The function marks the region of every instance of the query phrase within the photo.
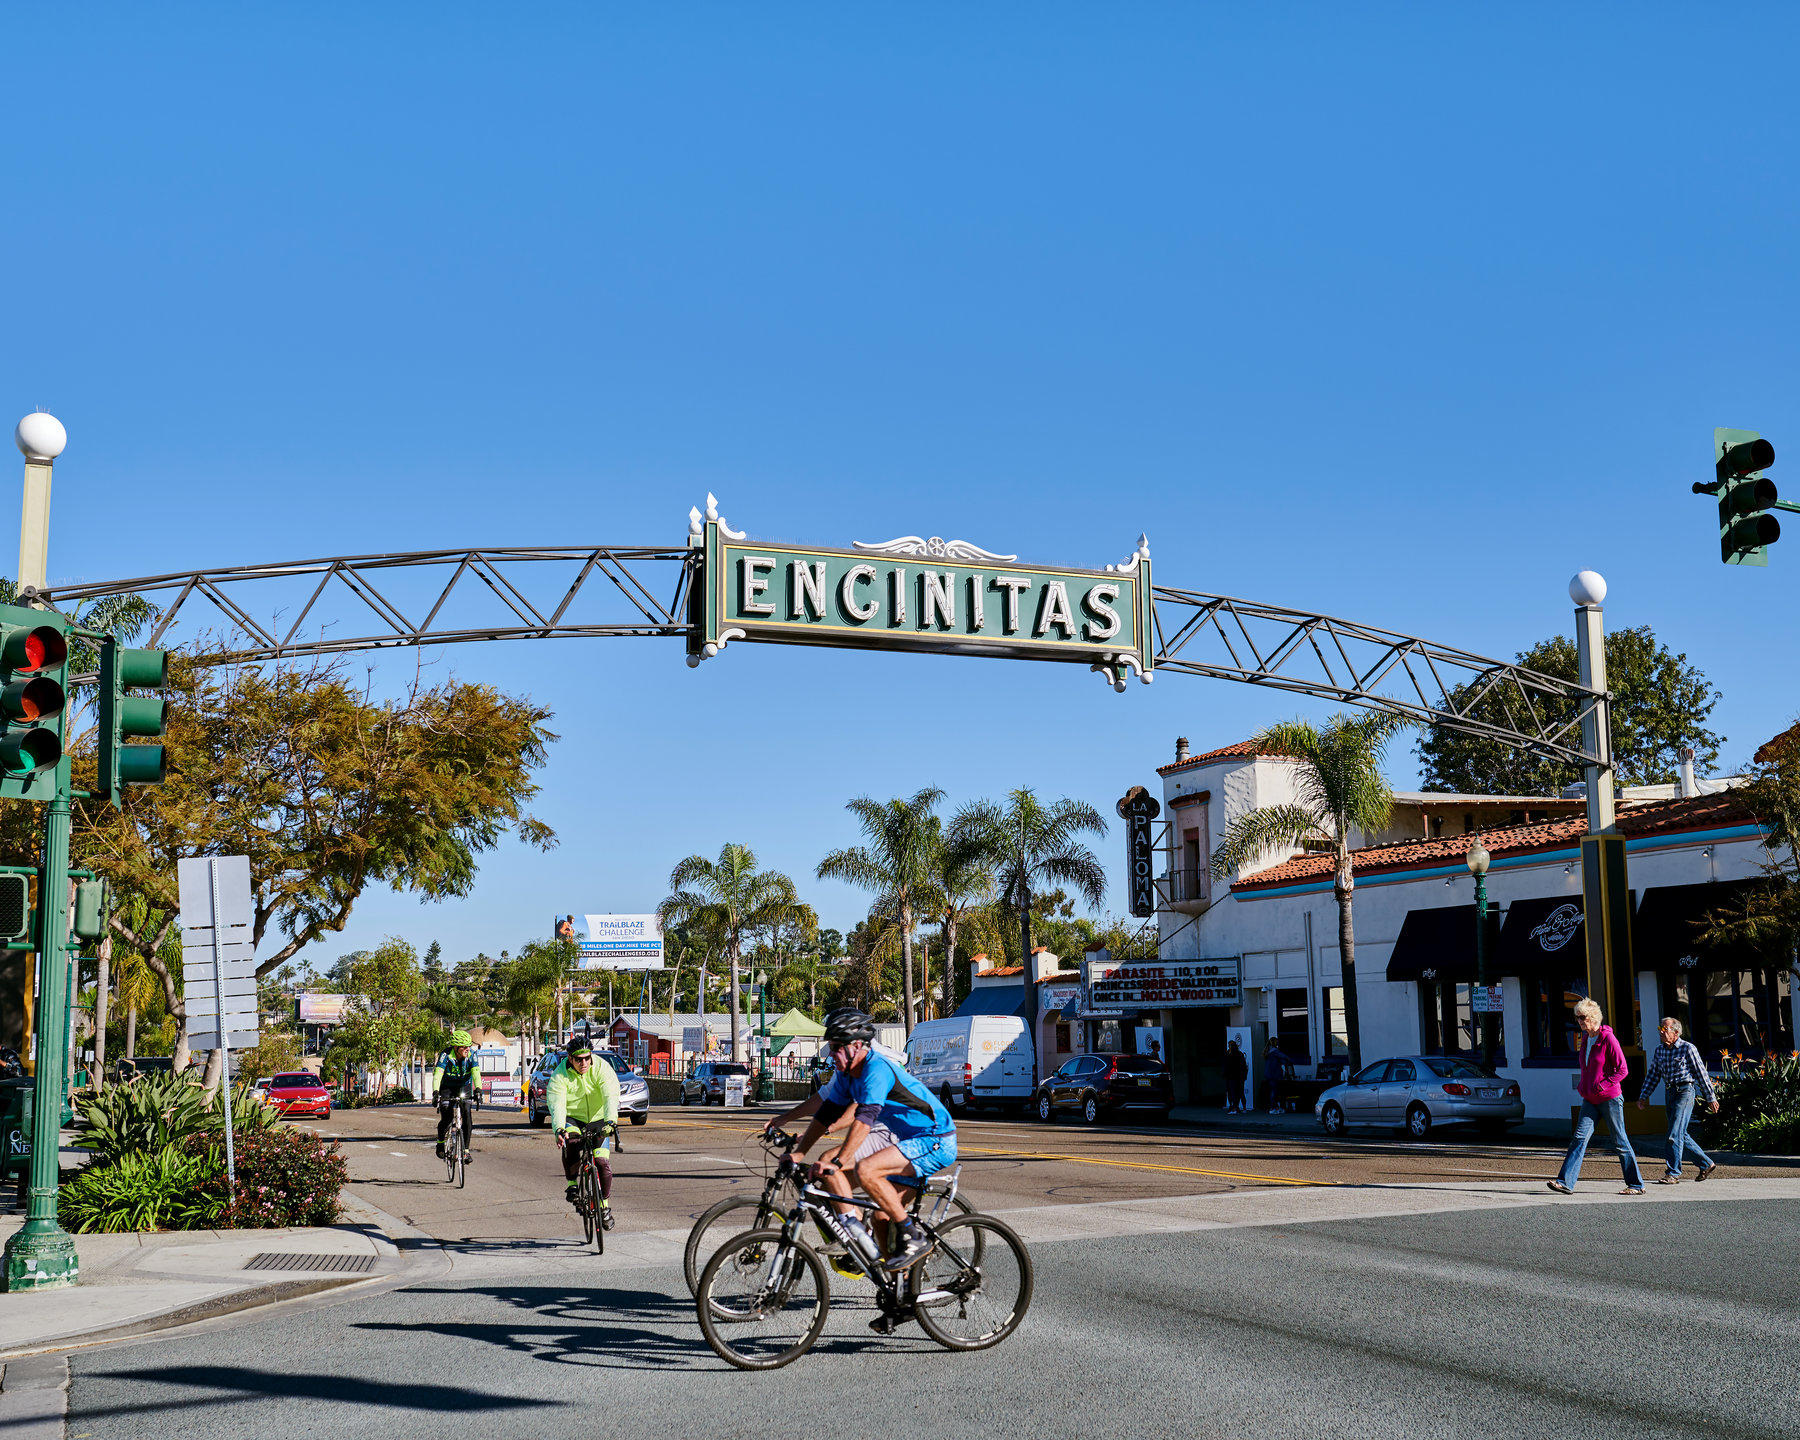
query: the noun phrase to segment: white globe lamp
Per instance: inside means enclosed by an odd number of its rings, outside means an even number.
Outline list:
[[[1583,570],[1575,575],[1569,585],[1569,595],[1576,605],[1584,607],[1596,607],[1602,604],[1607,593],[1607,583],[1597,571]]]
[[[54,416],[43,412],[34,412],[23,417],[15,429],[15,444],[28,460],[54,460],[66,448],[67,438],[65,427]]]

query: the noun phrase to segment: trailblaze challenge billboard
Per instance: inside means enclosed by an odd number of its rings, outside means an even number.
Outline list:
[[[584,914],[586,935],[579,933],[574,914],[556,916],[553,931],[556,939],[572,941],[577,947],[577,968],[628,971],[662,970],[664,966],[663,936],[660,919],[656,914]]]

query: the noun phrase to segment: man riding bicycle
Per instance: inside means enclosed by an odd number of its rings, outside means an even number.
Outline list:
[[[440,1054],[432,1078],[433,1094],[440,1113],[436,1149],[437,1158],[445,1158],[445,1140],[449,1127],[459,1111],[453,1102],[466,1094],[472,1097],[479,1094],[478,1066],[472,1056],[472,1039],[466,1030],[458,1029],[451,1032],[449,1049]],[[468,1111],[462,1111],[460,1128],[465,1164],[470,1160],[471,1140]]]
[[[833,1193],[849,1199],[854,1180],[877,1205],[884,1218],[900,1228],[900,1246],[885,1264],[890,1273],[901,1273],[923,1257],[931,1244],[914,1225],[894,1186],[893,1177],[914,1177],[921,1182],[956,1160],[955,1122],[928,1089],[874,1046],[875,1022],[859,1011],[836,1011],[827,1017],[826,1038],[831,1046],[835,1073],[817,1095],[817,1110],[794,1149],[798,1157],[824,1134],[847,1130],[843,1143],[815,1166],[815,1172]]]
[[[582,1161],[581,1127],[599,1120],[617,1122],[620,1092],[617,1075],[610,1063],[596,1062],[595,1051],[586,1039],[574,1039],[550,1077],[546,1089],[555,1141],[562,1152],[562,1164],[567,1184],[565,1199],[576,1204],[579,1172]],[[602,1146],[597,1152],[601,1181],[601,1212],[599,1221],[603,1230],[612,1231],[615,1222],[609,1204],[612,1175],[609,1161],[610,1147]]]

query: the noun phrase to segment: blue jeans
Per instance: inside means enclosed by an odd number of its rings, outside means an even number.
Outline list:
[[[1620,1160],[1626,1186],[1641,1188],[1643,1184],[1634,1150],[1626,1134],[1622,1097],[1615,1097],[1598,1103],[1583,1099],[1577,1124],[1559,1175],[1560,1182],[1571,1189],[1575,1187],[1588,1145],[1596,1130],[1600,1115],[1605,1115],[1615,1151]]]
[[[1688,1085],[1671,1090],[1666,1097],[1666,1108],[1668,1119],[1666,1158],[1667,1173],[1679,1177],[1684,1154],[1691,1154],[1702,1171],[1712,1168],[1713,1162],[1688,1132],[1696,1100],[1694,1086]]]

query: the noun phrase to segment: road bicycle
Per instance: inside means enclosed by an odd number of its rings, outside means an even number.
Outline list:
[[[783,1226],[792,1212],[800,1167],[777,1165],[769,1169],[761,1195],[737,1194],[721,1200],[701,1214],[690,1231],[684,1253],[684,1274],[690,1294],[695,1294],[704,1263],[729,1234]],[[949,1213],[974,1214],[974,1207],[958,1193],[950,1176],[942,1173],[919,1185],[914,1181],[909,1211],[916,1218],[924,1201],[934,1201],[933,1221],[944,1218]],[[847,1259],[843,1245],[822,1227],[815,1228],[816,1248],[841,1278],[859,1280],[863,1273]],[[771,1154],[782,1154],[782,1146],[767,1135],[755,1137]],[[877,1222],[879,1240],[887,1227],[884,1219]],[[903,1187],[910,1184],[906,1176],[891,1178]]]
[[[446,1134],[447,1149],[443,1157],[446,1164],[448,1182],[459,1188],[463,1188],[466,1180],[466,1168],[469,1148],[472,1142],[472,1124],[470,1102],[466,1096],[440,1102],[440,1109],[452,1106],[452,1122]]]
[[[733,1236],[705,1263],[696,1294],[697,1319],[708,1344],[725,1362],[746,1371],[782,1368],[808,1351],[825,1328],[831,1297],[828,1268],[804,1238],[809,1222],[823,1228],[846,1247],[846,1255],[875,1288],[878,1316],[870,1328],[884,1335],[915,1319],[930,1338],[949,1349],[974,1351],[997,1345],[1020,1325],[1029,1307],[1035,1281],[1030,1257],[1020,1237],[1001,1221],[978,1213],[956,1215],[940,1222],[921,1215],[917,1223],[931,1245],[927,1253],[904,1273],[892,1276],[883,1268],[876,1244],[863,1227],[847,1225],[836,1207],[846,1204],[866,1212],[876,1209],[874,1202],[856,1197],[846,1201],[815,1183],[798,1183],[795,1202],[784,1225]],[[781,1168],[797,1169],[790,1153],[782,1155]]]
[[[596,1254],[604,1254],[604,1228],[602,1224],[602,1194],[599,1151],[611,1142],[616,1145],[617,1125],[614,1121],[600,1120],[582,1125],[578,1135],[567,1142],[581,1147],[575,1206],[583,1221],[584,1243],[593,1243]]]

